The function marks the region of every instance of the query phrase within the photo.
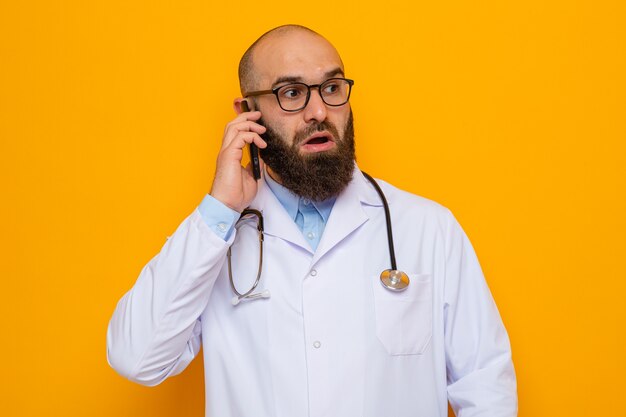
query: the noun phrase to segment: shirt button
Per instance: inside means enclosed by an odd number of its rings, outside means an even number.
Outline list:
[[[303,199],[302,201],[304,205],[308,206],[310,204],[310,200],[306,199]]]
[[[314,348],[319,349],[321,346],[321,342],[317,341],[316,340],[313,344]]]
[[[307,233],[307,237],[310,241],[311,240],[315,238],[315,234],[313,232],[309,232]]]
[[[310,275],[312,276],[316,276],[317,275],[317,271],[314,269],[310,271]]]
[[[224,232],[226,229],[226,224],[222,222],[217,224],[217,227],[219,231]]]

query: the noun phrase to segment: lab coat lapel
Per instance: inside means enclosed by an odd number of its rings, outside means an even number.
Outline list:
[[[376,193],[363,176],[356,165],[352,180],[346,189],[338,196],[326,225],[319,245],[314,255],[312,264],[314,264],[324,256],[329,251],[368,220],[369,218],[363,209],[362,204],[375,205],[379,205],[379,201],[376,198]]]
[[[255,198],[250,205],[251,208],[255,208],[259,210],[263,213],[264,225],[264,234],[274,236],[289,242],[304,249],[309,252],[313,253],[312,249],[305,239],[292,218],[288,214],[264,180],[264,179],[258,181],[258,190]]]

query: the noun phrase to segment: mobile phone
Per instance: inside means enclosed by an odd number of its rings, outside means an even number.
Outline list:
[[[250,143],[249,146],[250,158],[252,165],[253,176],[257,180],[259,180],[261,176],[260,164],[259,155],[259,149],[254,143]],[[242,110],[245,112],[250,112],[249,107],[247,101],[243,100],[241,103]]]

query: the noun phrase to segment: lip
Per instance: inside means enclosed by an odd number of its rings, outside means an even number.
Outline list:
[[[331,149],[336,146],[332,136],[328,131],[320,131],[322,132],[317,132],[309,137],[304,141],[300,147],[304,152],[312,153],[325,151]],[[321,143],[309,143],[318,138],[324,138],[328,141]]]

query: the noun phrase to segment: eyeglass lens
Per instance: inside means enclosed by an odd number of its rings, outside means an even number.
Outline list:
[[[293,83],[280,87],[277,91],[277,95],[280,106],[285,110],[298,110],[304,108],[307,102],[310,92],[310,87],[302,83]],[[318,88],[322,99],[327,105],[334,106],[339,106],[344,104],[348,101],[351,87],[349,82],[344,79],[330,79],[322,83]]]

